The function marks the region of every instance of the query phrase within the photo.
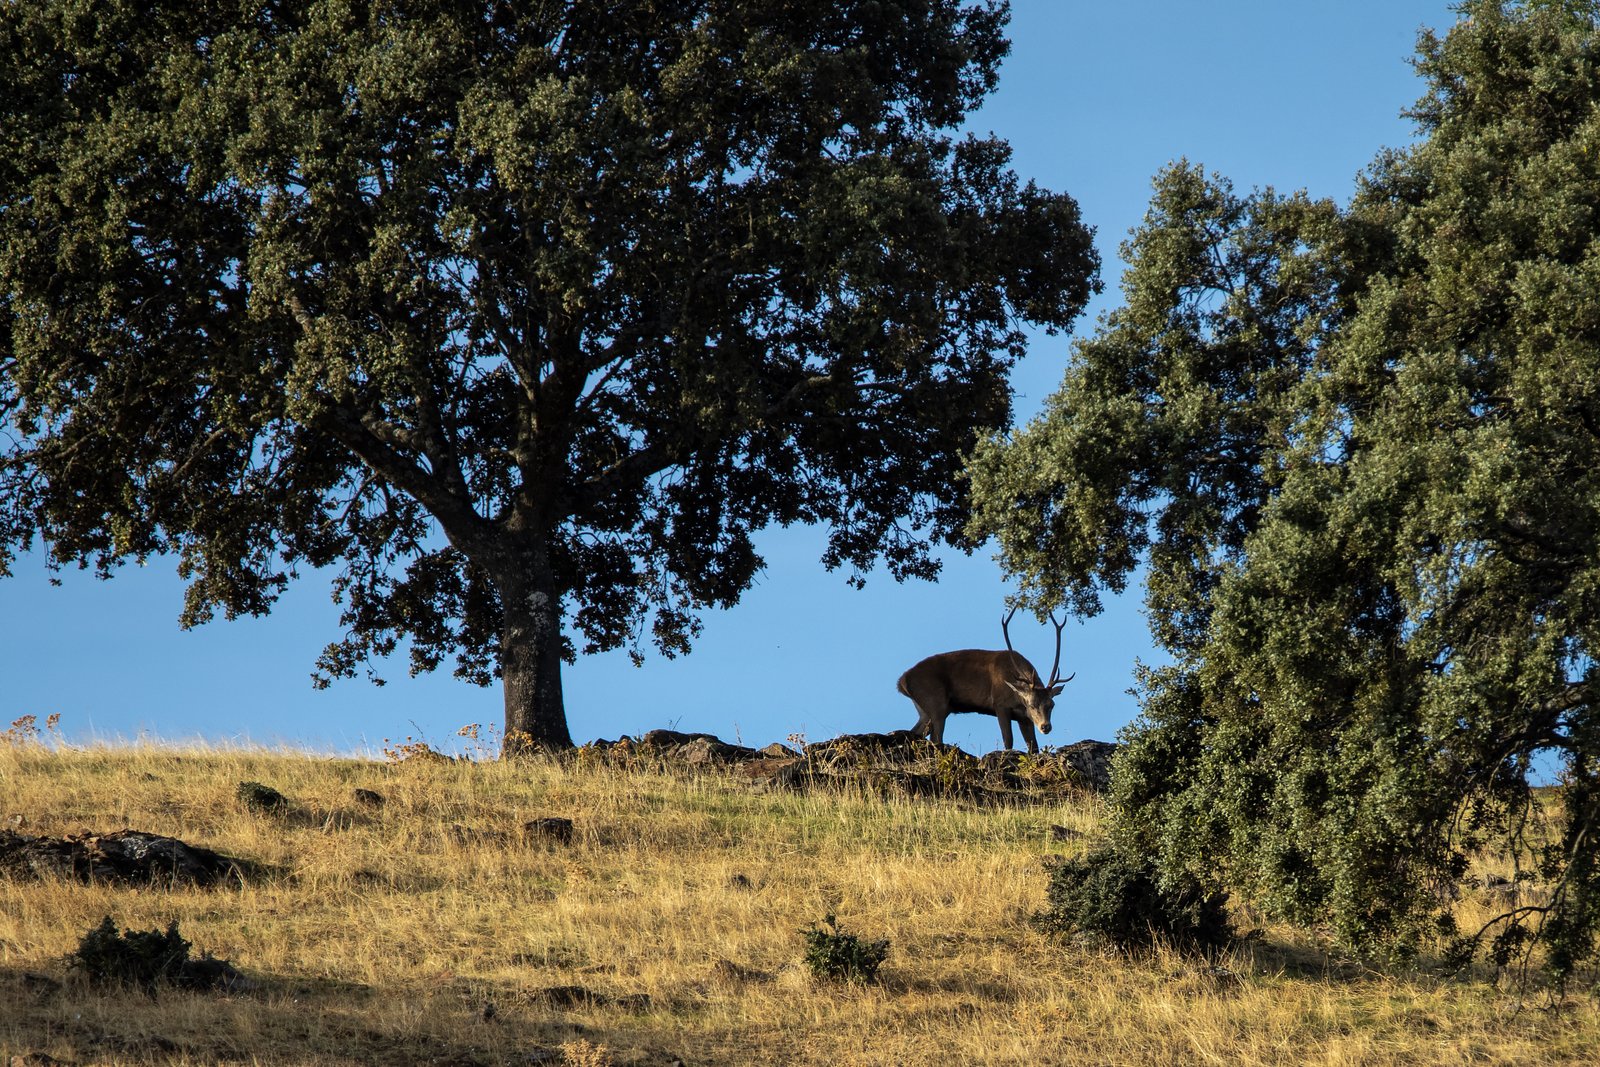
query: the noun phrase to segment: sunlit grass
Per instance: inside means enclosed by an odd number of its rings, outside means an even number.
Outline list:
[[[0,1052],[42,1052],[76,1062],[529,1063],[538,1049],[571,1063],[937,1063],[1515,1064],[1590,1062],[1600,1029],[1594,997],[1580,991],[1553,1012],[1487,979],[1379,974],[1327,959],[1309,934],[1274,927],[1213,969],[1170,954],[1133,962],[1045,938],[1027,920],[1044,902],[1043,855],[1082,848],[1081,838],[1053,841],[1052,824],[1090,833],[1100,817],[1092,800],[1003,807],[869,795],[758,793],[734,779],[531,764],[354,761],[279,751],[0,745],[0,818],[22,815],[21,833],[57,835],[135,826],[266,864],[267,872],[240,890],[153,890],[0,880]],[[123,927],[149,929],[177,919],[186,938],[242,968],[261,988],[233,995],[106,992],[75,983],[41,993],[24,975],[66,978],[62,957],[106,914]],[[801,931],[833,912],[848,930],[892,942],[879,985],[815,984],[801,964]],[[263,781],[291,798],[286,815],[252,815],[236,798],[240,780]],[[538,993],[552,986],[581,986],[610,999],[648,995],[650,1005],[551,1006]],[[523,837],[521,824],[542,815],[572,818],[576,834],[568,846]],[[379,791],[387,803],[370,809],[352,798],[356,786]]]

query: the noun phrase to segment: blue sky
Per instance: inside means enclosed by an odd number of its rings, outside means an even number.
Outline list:
[[[1117,247],[1144,214],[1152,174],[1180,156],[1228,176],[1240,191],[1266,185],[1347,200],[1356,175],[1382,147],[1407,144],[1414,132],[1400,114],[1423,89],[1408,64],[1420,27],[1447,28],[1456,17],[1444,0],[1346,0],[1337,4],[1276,0],[1013,0],[1012,49],[997,92],[970,124],[1011,141],[1017,173],[1077,198],[1104,257],[1106,291],[1079,324],[1081,334],[1119,300]],[[59,715],[70,740],[151,738],[296,745],[327,751],[370,753],[409,734],[445,745],[465,723],[501,724],[501,691],[465,685],[444,671],[411,679],[403,657],[378,666],[384,688],[357,678],[318,692],[310,686],[311,664],[338,627],[327,575],[305,575],[267,618],[218,621],[185,633],[176,625],[183,589],[170,559],[122,569],[111,582],[68,571],[54,588],[38,555],[19,559],[12,578],[0,581],[0,728],[22,714]],[[859,593],[819,565],[820,531],[772,530],[759,542],[768,568],[737,608],[706,615],[704,632],[690,656],[633,667],[623,652],[584,658],[564,676],[571,733],[580,741],[671,726],[761,745],[799,732],[813,741],[843,733],[909,727],[916,712],[893,688],[901,671],[932,651],[1000,645],[998,622],[1007,586],[988,553],[948,556],[940,582],[899,585],[879,571]],[[1109,603],[1103,616],[1067,626],[1062,671],[1078,673],[1057,705],[1052,742],[1111,737],[1138,711],[1128,691],[1136,658],[1154,658],[1137,590]],[[1040,336],[1014,377],[1019,420],[1029,418],[1059,383],[1071,341]],[[945,738],[978,753],[1000,745],[993,718],[959,714],[950,719]],[[1051,631],[1019,617],[1011,626],[1017,649],[1048,669]]]

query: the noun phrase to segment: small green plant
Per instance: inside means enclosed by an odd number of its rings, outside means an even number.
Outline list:
[[[887,956],[889,940],[863,941],[857,935],[845,932],[837,924],[835,915],[830,913],[823,920],[826,929],[815,926],[800,931],[806,943],[805,962],[813,977],[820,980],[845,980],[862,983],[875,982],[879,967]]]
[[[1039,926],[1052,932],[1085,934],[1127,952],[1149,949],[1158,937],[1185,951],[1215,952],[1233,941],[1234,933],[1226,912],[1226,893],[1208,893],[1195,882],[1178,887],[1162,886],[1148,858],[1133,855],[1105,843],[1074,859],[1048,858],[1050,875],[1046,909],[1034,918]]]

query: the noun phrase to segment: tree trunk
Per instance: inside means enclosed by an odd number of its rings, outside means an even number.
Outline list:
[[[499,582],[503,615],[500,658],[505,709],[504,757],[513,757],[540,750],[572,748],[572,742],[566,721],[561,680],[561,592],[557,587],[546,550],[523,555],[503,573]]]

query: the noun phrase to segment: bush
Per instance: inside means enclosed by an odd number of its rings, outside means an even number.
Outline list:
[[[1128,952],[1149,949],[1159,937],[1183,951],[1212,952],[1227,946],[1235,936],[1225,910],[1227,893],[1208,893],[1194,881],[1175,889],[1162,887],[1151,864],[1146,858],[1132,856],[1110,845],[1102,845],[1077,858],[1047,860],[1050,870],[1046,910],[1035,917],[1038,925],[1053,932],[1086,934]]]
[[[70,960],[95,983],[112,983],[134,986],[150,991],[159,983],[177,981],[188,958],[190,943],[179,934],[177,922],[172,920],[164,934],[157,930],[119,932],[112,919],[107,915],[99,925],[85,934]]]
[[[835,916],[829,913],[824,920],[827,930],[815,926],[801,931],[806,943],[805,961],[813,977],[820,980],[845,980],[864,983],[875,982],[879,967],[887,956],[889,943],[887,939],[869,942],[862,941],[857,935],[844,932],[837,924]]]
[[[200,989],[237,987],[243,984],[242,977],[227,961],[212,958],[208,953],[197,959],[189,958],[190,942],[182,937],[174,919],[164,932],[157,930],[119,932],[112,919],[107,915],[99,925],[85,934],[77,950],[67,958],[95,984],[116,984],[139,988],[153,995],[158,985],[168,984]]]

